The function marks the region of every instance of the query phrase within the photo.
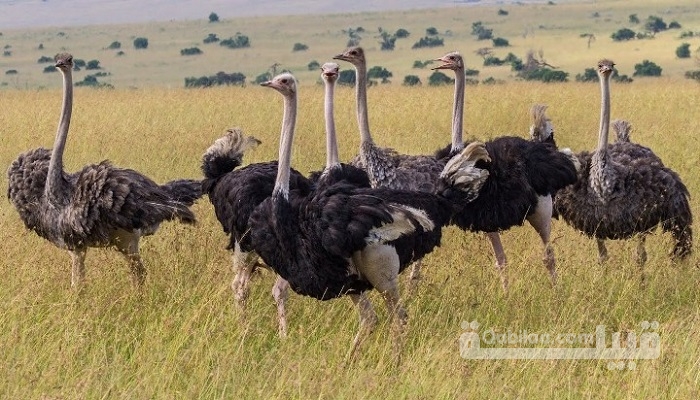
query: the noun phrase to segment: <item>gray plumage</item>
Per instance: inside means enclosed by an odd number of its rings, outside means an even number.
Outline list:
[[[619,153],[619,157],[630,157],[636,159],[646,159],[650,162],[662,166],[664,165],[661,159],[648,147],[630,141],[631,124],[627,121],[618,119],[611,122],[611,124],[616,134],[616,141],[608,146],[611,153]]]
[[[353,63],[356,71],[356,94],[358,121],[360,130],[361,140],[359,155],[350,163],[366,171],[373,187],[383,187],[395,189],[420,191],[434,193],[439,176],[446,163],[447,159],[437,159],[432,155],[407,155],[398,153],[395,149],[378,147],[374,142],[370,132],[367,111],[367,68],[364,50],[358,46],[353,46],[333,58]]]
[[[11,165],[8,171],[8,197],[15,207],[26,227],[60,248],[70,251],[73,259],[72,285],[77,287],[84,275],[84,257],[88,247],[116,246],[129,260],[134,279],[137,284],[143,283],[146,273],[139,255],[138,245],[140,236],[153,234],[163,221],[178,219],[182,222],[191,224],[195,222],[195,216],[188,208],[201,194],[201,187],[198,181],[186,180],[177,180],[162,186],[134,170],[114,167],[108,160],[88,166],[73,174],[64,171],[62,160],[72,112],[72,56],[68,54],[57,54],[55,67],[63,74],[63,88],[64,92],[62,110],[53,150],[41,148],[30,150],[20,155]]]
[[[610,120],[610,101],[609,82],[614,63],[608,60],[601,60],[598,64],[598,71],[601,87],[601,116],[598,147],[593,153],[583,152],[577,155],[582,165],[577,183],[557,192],[555,207],[564,220],[578,230],[598,240],[599,260],[604,261],[608,255],[602,240],[609,239],[626,239],[638,236],[640,241],[637,251],[637,259],[640,264],[645,262],[644,236],[659,226],[672,234],[676,242],[672,254],[676,257],[683,258],[692,252],[692,215],[689,203],[689,193],[679,176],[672,170],[646,157],[637,157],[634,152],[625,152],[623,147],[607,145]]]

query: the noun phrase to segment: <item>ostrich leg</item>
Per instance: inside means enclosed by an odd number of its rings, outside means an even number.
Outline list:
[[[244,312],[246,306],[246,302],[249,294],[249,287],[251,276],[256,264],[257,256],[254,252],[245,252],[241,250],[238,242],[235,242],[234,247],[234,251],[232,257],[232,267],[235,275],[231,285],[234,295],[235,300],[241,312]]]
[[[413,263],[409,280],[408,295],[411,297],[415,295],[420,279],[421,281],[421,276],[422,260],[418,260]]]
[[[140,287],[144,284],[146,276],[146,270],[142,262],[139,252],[139,245],[140,235],[138,231],[131,232],[123,231],[119,231],[114,242],[119,252],[123,254],[129,263],[133,281],[136,286]]]
[[[639,238],[636,249],[636,261],[639,266],[643,266],[646,263],[647,259],[647,254],[645,248],[645,242],[646,236],[642,234]]]
[[[495,232],[489,232],[485,234],[490,241],[492,245],[495,254],[496,260],[495,266],[498,273],[500,277],[502,285],[504,291],[507,292],[508,288],[508,281],[506,271],[507,259],[501,242],[499,233]]]
[[[351,362],[356,357],[357,350],[365,339],[373,332],[378,320],[376,313],[371,303],[364,292],[361,294],[351,294],[349,296],[358,310],[359,316],[359,329],[354,339],[351,347],[346,357],[346,363]]]
[[[81,248],[70,252],[72,260],[72,272],[71,287],[74,289],[79,290],[84,280],[85,272],[85,267],[84,262],[86,254],[86,248]]]
[[[534,213],[527,217],[528,221],[539,234],[544,246],[544,254],[543,261],[549,272],[552,284],[555,285],[557,281],[557,275],[555,265],[555,258],[553,250],[550,243],[551,228],[552,202],[551,196],[540,196]]]
[[[288,295],[288,291],[290,286],[288,282],[279,275],[272,289],[272,294],[277,306],[278,316],[278,333],[280,337],[286,337],[287,335],[286,307],[285,306]]]
[[[596,239],[597,243],[598,251],[598,263],[603,264],[607,261],[608,257],[607,249],[605,245],[605,243],[603,239]]]

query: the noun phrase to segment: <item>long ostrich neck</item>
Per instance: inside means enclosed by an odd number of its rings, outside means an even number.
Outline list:
[[[609,135],[610,113],[610,100],[609,77],[605,76],[601,81],[601,113],[600,118],[599,139],[597,151],[601,157],[605,157],[607,154],[608,139]]]
[[[356,91],[357,113],[358,124],[360,129],[361,139],[362,143],[372,143],[372,138],[370,132],[368,116],[367,91],[367,77],[366,64],[364,61],[356,66]]]
[[[273,192],[273,195],[281,195],[288,201],[292,145],[296,121],[297,105],[296,93],[288,96],[284,95],[284,112],[283,116],[281,134],[279,152],[278,170]]]
[[[465,85],[465,74],[463,69],[459,68],[456,71],[454,94],[454,102],[452,126],[452,137],[451,152],[454,153],[462,150],[464,146],[463,139],[463,117],[464,107]]]
[[[325,116],[326,140],[327,149],[326,168],[328,169],[339,164],[338,148],[334,120],[334,83],[324,79],[325,85],[325,100],[324,104]]]
[[[72,110],[73,91],[72,78],[72,73],[70,69],[65,70],[61,69],[63,76],[63,98],[61,115],[52,152],[45,189],[45,193],[50,200],[54,200],[58,194],[59,189],[63,183],[63,155],[69,128]]]
[[[601,110],[598,147],[591,160],[590,183],[592,188],[599,198],[603,200],[607,199],[614,184],[615,175],[609,169],[609,156],[607,152],[610,114],[610,97],[608,76],[605,76],[601,78]]]

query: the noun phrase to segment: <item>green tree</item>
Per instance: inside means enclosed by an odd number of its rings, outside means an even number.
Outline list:
[[[411,86],[422,85],[421,81],[419,77],[415,75],[408,75],[404,77],[403,85],[406,86]]]
[[[234,37],[220,41],[220,45],[223,46],[234,49],[239,48],[245,48],[250,47],[250,41],[248,37],[244,35],[239,32],[237,32]]]
[[[191,47],[191,48],[180,49],[180,54],[183,56],[198,55],[203,53],[199,48],[195,47]]]
[[[507,16],[509,14],[507,10],[499,9],[497,14],[500,16]]]
[[[428,84],[431,86],[436,86],[453,84],[455,80],[451,78],[445,74],[439,71],[436,71],[432,73],[428,79]]]
[[[688,43],[683,43],[677,48],[676,49],[676,56],[679,58],[690,58],[691,54],[690,49],[690,44]]]
[[[220,40],[217,36],[217,35],[213,33],[209,33],[207,37],[203,39],[203,43],[206,44],[212,43],[216,42]]]
[[[648,60],[643,60],[643,62],[635,65],[635,71],[632,76],[657,76],[655,77],[661,76],[662,68],[653,62]]]
[[[89,61],[88,61],[85,67],[87,71],[88,70],[96,70],[101,69],[100,65],[100,61],[94,59]]]
[[[430,27],[426,29],[426,35],[431,36],[438,35],[438,30],[434,27]]]
[[[644,29],[655,34],[656,33],[663,31],[667,29],[667,24],[660,17],[654,16],[649,16],[647,20],[644,25]]]
[[[380,79],[382,83],[387,83],[390,81],[387,79],[393,76],[393,74],[385,68],[380,66],[374,66],[367,71],[368,78],[373,79]]]
[[[639,18],[638,18],[637,14],[630,14],[628,18],[629,22],[629,23],[634,24],[639,24],[640,22]]]
[[[338,77],[338,79],[337,83],[340,85],[349,86],[354,86],[356,81],[356,75],[354,70],[352,69],[347,69],[341,71]]]
[[[309,62],[307,66],[308,70],[311,71],[318,70],[320,67],[321,66],[319,62],[315,60]]]
[[[147,48],[149,44],[148,39],[144,37],[139,37],[135,39],[134,38],[133,44],[135,49],[147,49]]]
[[[209,22],[212,23],[219,22],[219,17],[215,12],[211,12],[208,18],[209,18]]]
[[[410,32],[405,29],[401,28],[396,31],[395,36],[398,38],[407,38],[410,34]]]
[[[293,52],[302,51],[308,50],[308,46],[302,43],[298,43],[298,42],[293,45]]]
[[[635,32],[628,28],[624,28],[620,29],[611,35],[611,38],[615,41],[625,41],[630,40],[635,38],[636,34]]]
[[[499,37],[493,39],[493,43],[494,47],[508,47],[509,45],[509,41],[506,39]]]
[[[108,49],[120,49],[121,47],[121,43],[118,41],[113,41],[108,47]]]

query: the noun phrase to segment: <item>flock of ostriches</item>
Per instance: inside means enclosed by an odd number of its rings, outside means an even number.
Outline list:
[[[339,161],[333,113],[335,84],[340,67],[332,61],[323,65],[321,75],[325,85],[326,166],[307,177],[290,167],[297,112],[297,86],[294,76],[285,72],[262,84],[282,94],[284,106],[278,160],[242,166],[244,153],[261,142],[237,129],[231,129],[205,151],[202,160],[203,180],[177,180],[160,185],[137,171],[116,167],[106,160],[73,173],[64,172],[62,161],[71,117],[73,92],[71,54],[57,54],[55,66],[63,75],[63,106],[53,149],[37,148],[19,155],[8,170],[8,196],[26,227],[72,255],[72,287],[81,286],[87,248],[113,246],[127,258],[136,285],[143,285],[146,273],[139,254],[140,237],[155,233],[162,221],[175,220],[192,224],[196,219],[189,207],[206,193],[229,240],[235,274],[232,285],[237,303],[244,308],[252,272],[263,264],[278,274],[273,291],[278,310],[280,335],[286,335],[285,301],[289,287],[296,292],[322,301],[348,295],[359,310],[360,326],[347,357],[352,357],[378,320],[365,291],[375,288],[382,295],[392,319],[394,354],[398,359],[407,315],[399,299],[398,274],[411,264],[411,288],[419,280],[421,259],[440,245],[442,228],[451,224],[468,231],[485,233],[493,247],[503,288],[507,291],[506,258],[498,233],[528,221],[543,240],[544,262],[554,285],[557,277],[550,237],[552,216],[558,216],[576,229],[597,240],[601,263],[608,257],[603,240],[637,238],[637,262],[645,262],[644,237],[658,226],[675,238],[674,257],[685,258],[692,250],[692,220],[688,191],[677,174],[666,166],[650,149],[629,141],[630,126],[624,121],[612,122],[618,139],[609,145],[610,111],[609,83],[614,63],[602,59],[597,66],[602,96],[598,148],[576,154],[556,147],[553,128],[545,113],[546,106],[534,106],[529,140],[507,135],[490,141],[465,143],[462,138],[465,82],[464,61],[456,51],[442,56],[436,68],[455,72],[454,104],[451,142],[431,155],[408,155],[375,145],[370,132],[367,101],[367,70],[364,49],[352,46],[333,58],[351,63],[356,71],[356,108],[361,141],[359,154],[348,165]]]

